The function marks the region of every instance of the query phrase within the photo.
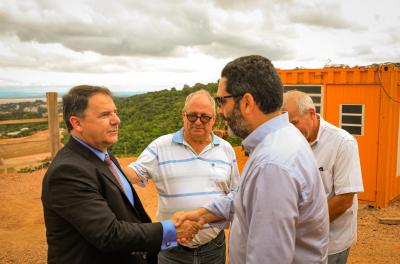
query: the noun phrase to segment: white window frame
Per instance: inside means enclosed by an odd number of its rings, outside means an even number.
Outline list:
[[[351,134],[354,136],[363,136],[364,134],[365,115],[365,104],[340,104],[339,111],[339,116],[340,118],[339,123],[339,127],[345,130],[342,126],[346,126],[361,127],[361,134]],[[343,106],[347,106],[348,105],[361,106],[362,108],[362,109],[361,113],[344,113],[342,112]],[[342,122],[342,117],[344,116],[361,116],[361,124],[345,123]]]

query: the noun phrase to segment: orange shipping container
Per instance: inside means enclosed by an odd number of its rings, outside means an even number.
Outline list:
[[[296,89],[308,93],[313,99],[319,113],[329,122],[348,131],[355,136],[358,142],[363,176],[364,192],[359,195],[359,200],[374,206],[386,206],[395,198],[400,195],[400,119],[399,115],[400,97],[400,64],[382,64],[362,67],[328,67],[321,69],[308,69],[278,70],[286,90]]]

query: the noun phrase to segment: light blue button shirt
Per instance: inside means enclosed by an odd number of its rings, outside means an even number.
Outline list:
[[[249,158],[243,170],[238,191],[232,192],[227,196],[210,202],[204,206],[210,211],[227,219],[233,219],[230,232],[229,251],[229,259],[232,264],[246,263],[250,264],[267,263],[326,263],[328,250],[329,223],[327,203],[322,183],[316,163],[308,143],[296,128],[288,122],[288,114],[282,114],[264,123],[254,130],[242,143],[245,148],[250,154]]]

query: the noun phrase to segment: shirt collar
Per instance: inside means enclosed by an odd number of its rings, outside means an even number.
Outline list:
[[[94,148],[83,141],[76,137],[71,135],[74,139],[87,148],[93,152],[100,160],[104,162],[106,155],[108,155],[108,153],[107,151],[103,152],[99,151],[98,149]]]
[[[176,132],[173,136],[172,141],[179,144],[183,144],[184,140],[184,130],[182,127],[180,130]],[[219,145],[220,143],[220,141],[218,137],[213,133],[212,134],[212,141],[213,145]]]
[[[288,125],[289,123],[288,113],[284,113],[282,114],[277,116],[267,121],[259,126],[246,137],[242,142],[242,144],[246,151],[250,154],[257,146],[266,136],[266,135],[271,133],[283,127]]]
[[[313,145],[317,144],[320,139],[320,138],[322,131],[326,125],[327,122],[318,114],[317,113],[317,118],[320,120],[319,125],[318,131],[316,139],[312,142],[311,141],[310,146],[315,146]]]

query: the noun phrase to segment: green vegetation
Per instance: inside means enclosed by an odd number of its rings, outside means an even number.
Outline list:
[[[146,146],[159,136],[175,132],[182,127],[182,120],[181,113],[186,96],[191,93],[198,90],[203,89],[207,90],[214,96],[217,90],[217,83],[202,84],[198,83],[191,87],[186,84],[182,90],[173,89],[165,90],[136,95],[129,97],[123,97],[115,98],[115,102],[118,109],[118,114],[121,120],[119,132],[119,142],[111,147],[112,154],[120,156],[137,156],[144,150]],[[17,137],[30,135],[34,131],[47,129],[47,123],[4,125],[0,126],[0,132],[3,132],[3,138],[8,137]],[[17,135],[9,136],[4,133],[10,131],[18,131],[23,127],[29,127],[29,130],[24,131]],[[233,146],[241,144],[240,139],[227,138]],[[68,141],[69,136],[65,129],[65,133],[63,141],[64,145]],[[22,114],[21,107],[18,109],[21,115],[17,118],[29,118]],[[60,126],[65,128],[65,124],[62,122]],[[11,106],[6,110],[10,112],[15,112],[10,110]],[[219,125],[219,118],[215,123]],[[59,108],[60,113],[62,108]],[[33,116],[28,117],[33,119]]]
[[[198,83],[192,87],[185,85],[182,90],[171,89],[137,95],[125,98],[116,98],[115,101],[118,108],[121,123],[119,133],[119,142],[112,147],[111,151],[116,155],[122,156],[131,155],[137,156],[144,150],[146,146],[159,136],[175,132],[183,126],[181,114],[185,99],[187,95],[195,91],[202,89],[208,90],[214,96],[217,90],[217,83],[202,84]],[[227,139],[234,145],[240,144],[240,140],[236,139]]]
[[[45,130],[48,128],[48,124],[46,122],[42,122],[42,123],[19,124],[15,124],[1,125],[0,128],[0,139],[11,138],[15,138],[29,136],[39,131]],[[13,135],[8,135],[8,133],[11,133],[16,131],[21,131],[17,134]],[[25,128],[30,128],[27,130],[21,130]]]
[[[51,163],[51,159],[45,159],[41,161],[39,165],[31,167],[26,167],[22,168],[17,172],[20,173],[30,173],[44,168],[48,168]]]
[[[47,117],[47,105],[45,101],[39,100],[25,102],[13,103],[0,104],[0,121],[8,120],[31,119],[42,118]],[[48,126],[46,122],[39,122],[41,123],[14,124],[0,125],[0,139],[7,138],[15,138],[29,136],[37,132],[42,130],[46,130]],[[58,107],[58,111],[61,112],[62,110],[62,106],[59,102]]]

